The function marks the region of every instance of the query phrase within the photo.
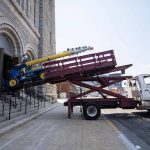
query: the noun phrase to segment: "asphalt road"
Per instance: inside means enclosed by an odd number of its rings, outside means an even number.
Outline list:
[[[150,114],[148,111],[132,110],[128,110],[116,109],[110,110],[106,109],[108,110],[103,110],[103,112],[108,119],[116,126],[118,130],[126,136],[134,145],[138,145],[143,150],[150,150]]]

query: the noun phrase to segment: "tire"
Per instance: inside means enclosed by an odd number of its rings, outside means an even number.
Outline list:
[[[17,88],[19,84],[19,80],[17,78],[13,78],[9,80],[8,84],[9,88]]]
[[[45,76],[45,72],[41,72],[39,75],[40,79],[44,80],[46,77]]]
[[[86,103],[83,107],[83,115],[85,119],[90,120],[94,120],[98,119],[101,113],[101,111],[99,105],[96,103],[92,102],[90,103]]]

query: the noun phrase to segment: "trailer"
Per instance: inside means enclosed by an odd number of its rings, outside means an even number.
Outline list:
[[[97,119],[100,115],[101,113],[101,109],[110,108],[115,108],[119,107],[125,109],[132,109],[137,107],[138,101],[136,101],[132,98],[128,98],[119,94],[106,90],[107,87],[114,84],[122,81],[128,79],[132,78],[132,76],[109,77],[104,74],[121,71],[122,73],[123,74],[127,68],[131,67],[132,65],[131,64],[122,66],[117,66],[116,60],[115,58],[114,51],[112,50],[96,53],[71,58],[44,63],[43,65],[45,68],[46,76],[46,80],[50,83],[59,83],[64,81],[68,81],[76,85],[90,89],[88,91],[81,93],[77,95],[71,95],[71,96],[65,103],[64,101],[64,106],[68,106],[68,116],[69,120],[71,118],[71,114],[73,111],[73,107],[76,106],[81,106],[83,109],[83,114],[85,118],[86,119],[93,120]],[[103,98],[88,99],[90,98],[80,98],[82,97],[94,91],[95,91],[99,92],[102,97]],[[98,87],[93,85],[88,84],[87,81],[95,81],[100,84],[99,85]]]

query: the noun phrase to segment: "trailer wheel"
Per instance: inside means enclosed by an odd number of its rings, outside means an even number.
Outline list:
[[[12,78],[14,79],[10,79],[8,83],[10,88],[14,88],[18,87],[19,83],[19,80],[16,78]]]
[[[86,103],[83,107],[83,114],[85,119],[90,120],[95,120],[99,118],[101,112],[100,109],[99,105],[95,103]]]
[[[42,71],[39,75],[40,79],[44,80],[46,77],[45,73],[43,72]]]

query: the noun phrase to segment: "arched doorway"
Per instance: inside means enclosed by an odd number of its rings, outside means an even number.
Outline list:
[[[17,35],[18,37],[17,32],[16,34],[12,28],[12,31],[9,25],[7,29],[7,26],[5,25],[6,26],[0,25],[0,49],[1,47],[4,51],[3,62],[4,63],[0,64],[3,68],[3,72],[2,70],[0,77],[1,75],[2,79],[7,80],[9,76],[9,70],[12,69],[12,65],[13,66],[19,62],[19,60],[21,53],[21,42],[19,41]]]
[[[26,52],[24,56],[25,57],[25,61],[30,61],[35,59],[36,57],[36,56],[32,47],[30,45],[28,48],[28,45],[25,51],[26,51]],[[32,87],[30,88],[25,88],[24,90],[25,94],[30,95],[28,96],[35,95],[36,92],[37,94],[37,87]],[[32,67],[33,67],[33,66],[32,65]]]
[[[9,55],[13,55],[14,52],[13,51],[14,49],[13,44],[11,40],[7,34],[5,33],[1,33],[0,36],[0,47],[4,49],[5,54]]]
[[[4,56],[3,61],[4,59],[3,64],[3,73],[2,77],[6,79],[8,78],[8,72],[12,67],[14,65],[17,63],[18,63],[18,58],[14,56],[14,47],[13,43],[7,34],[3,33],[1,33],[0,36],[0,48],[3,48],[4,52]]]

